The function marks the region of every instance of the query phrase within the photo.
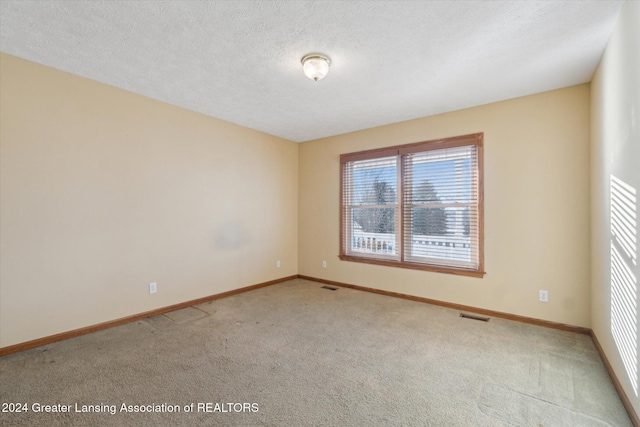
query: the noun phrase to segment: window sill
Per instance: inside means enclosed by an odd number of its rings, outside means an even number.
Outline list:
[[[481,278],[487,273],[482,271],[471,270],[452,268],[440,267],[436,266],[396,261],[391,261],[345,255],[340,255],[339,258],[344,261],[364,263],[385,266],[418,270],[465,276],[472,277]]]

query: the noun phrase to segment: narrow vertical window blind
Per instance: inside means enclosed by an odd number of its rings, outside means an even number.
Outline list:
[[[482,133],[343,155],[341,155],[341,239],[340,258],[346,260],[483,277],[483,246]]]

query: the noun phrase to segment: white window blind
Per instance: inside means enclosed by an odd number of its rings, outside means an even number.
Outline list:
[[[354,161],[343,163],[343,221],[342,228],[344,232],[343,247],[344,253],[363,257],[391,260],[399,260],[399,247],[398,221],[400,217],[399,211],[400,205],[399,201],[398,176],[399,169],[398,156],[393,156],[366,160]]]
[[[404,261],[439,266],[477,270],[479,266],[478,226],[479,222],[478,161],[477,146],[472,145],[410,153],[403,156],[404,172],[403,176],[404,200],[403,210],[404,238]]]
[[[341,155],[341,188],[340,259],[364,262],[482,277],[484,273],[483,254],[482,133]]]

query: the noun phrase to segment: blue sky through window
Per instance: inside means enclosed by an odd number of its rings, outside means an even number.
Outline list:
[[[413,184],[415,191],[423,180],[428,180],[434,187],[442,202],[470,202],[473,181],[471,163],[469,157],[458,160],[446,160],[417,162],[413,166],[413,175],[417,178]],[[365,200],[374,182],[384,182],[397,193],[397,175],[396,166],[382,165],[378,166],[373,165],[354,170],[354,176],[355,203],[360,203]],[[456,199],[452,197],[450,188],[446,188],[445,183],[456,182],[460,185],[456,189]],[[458,174],[457,179],[453,177]]]

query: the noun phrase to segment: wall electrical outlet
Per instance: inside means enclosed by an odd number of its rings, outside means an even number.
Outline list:
[[[155,282],[149,284],[149,293],[151,294],[155,294],[157,291],[157,283]]]
[[[322,260],[322,268],[327,268],[327,264],[326,260]]]
[[[276,265],[277,268],[280,268],[281,266],[281,261],[279,260],[277,260]]]
[[[539,301],[542,302],[547,302],[549,301],[548,296],[548,291],[546,290],[539,290]]]

